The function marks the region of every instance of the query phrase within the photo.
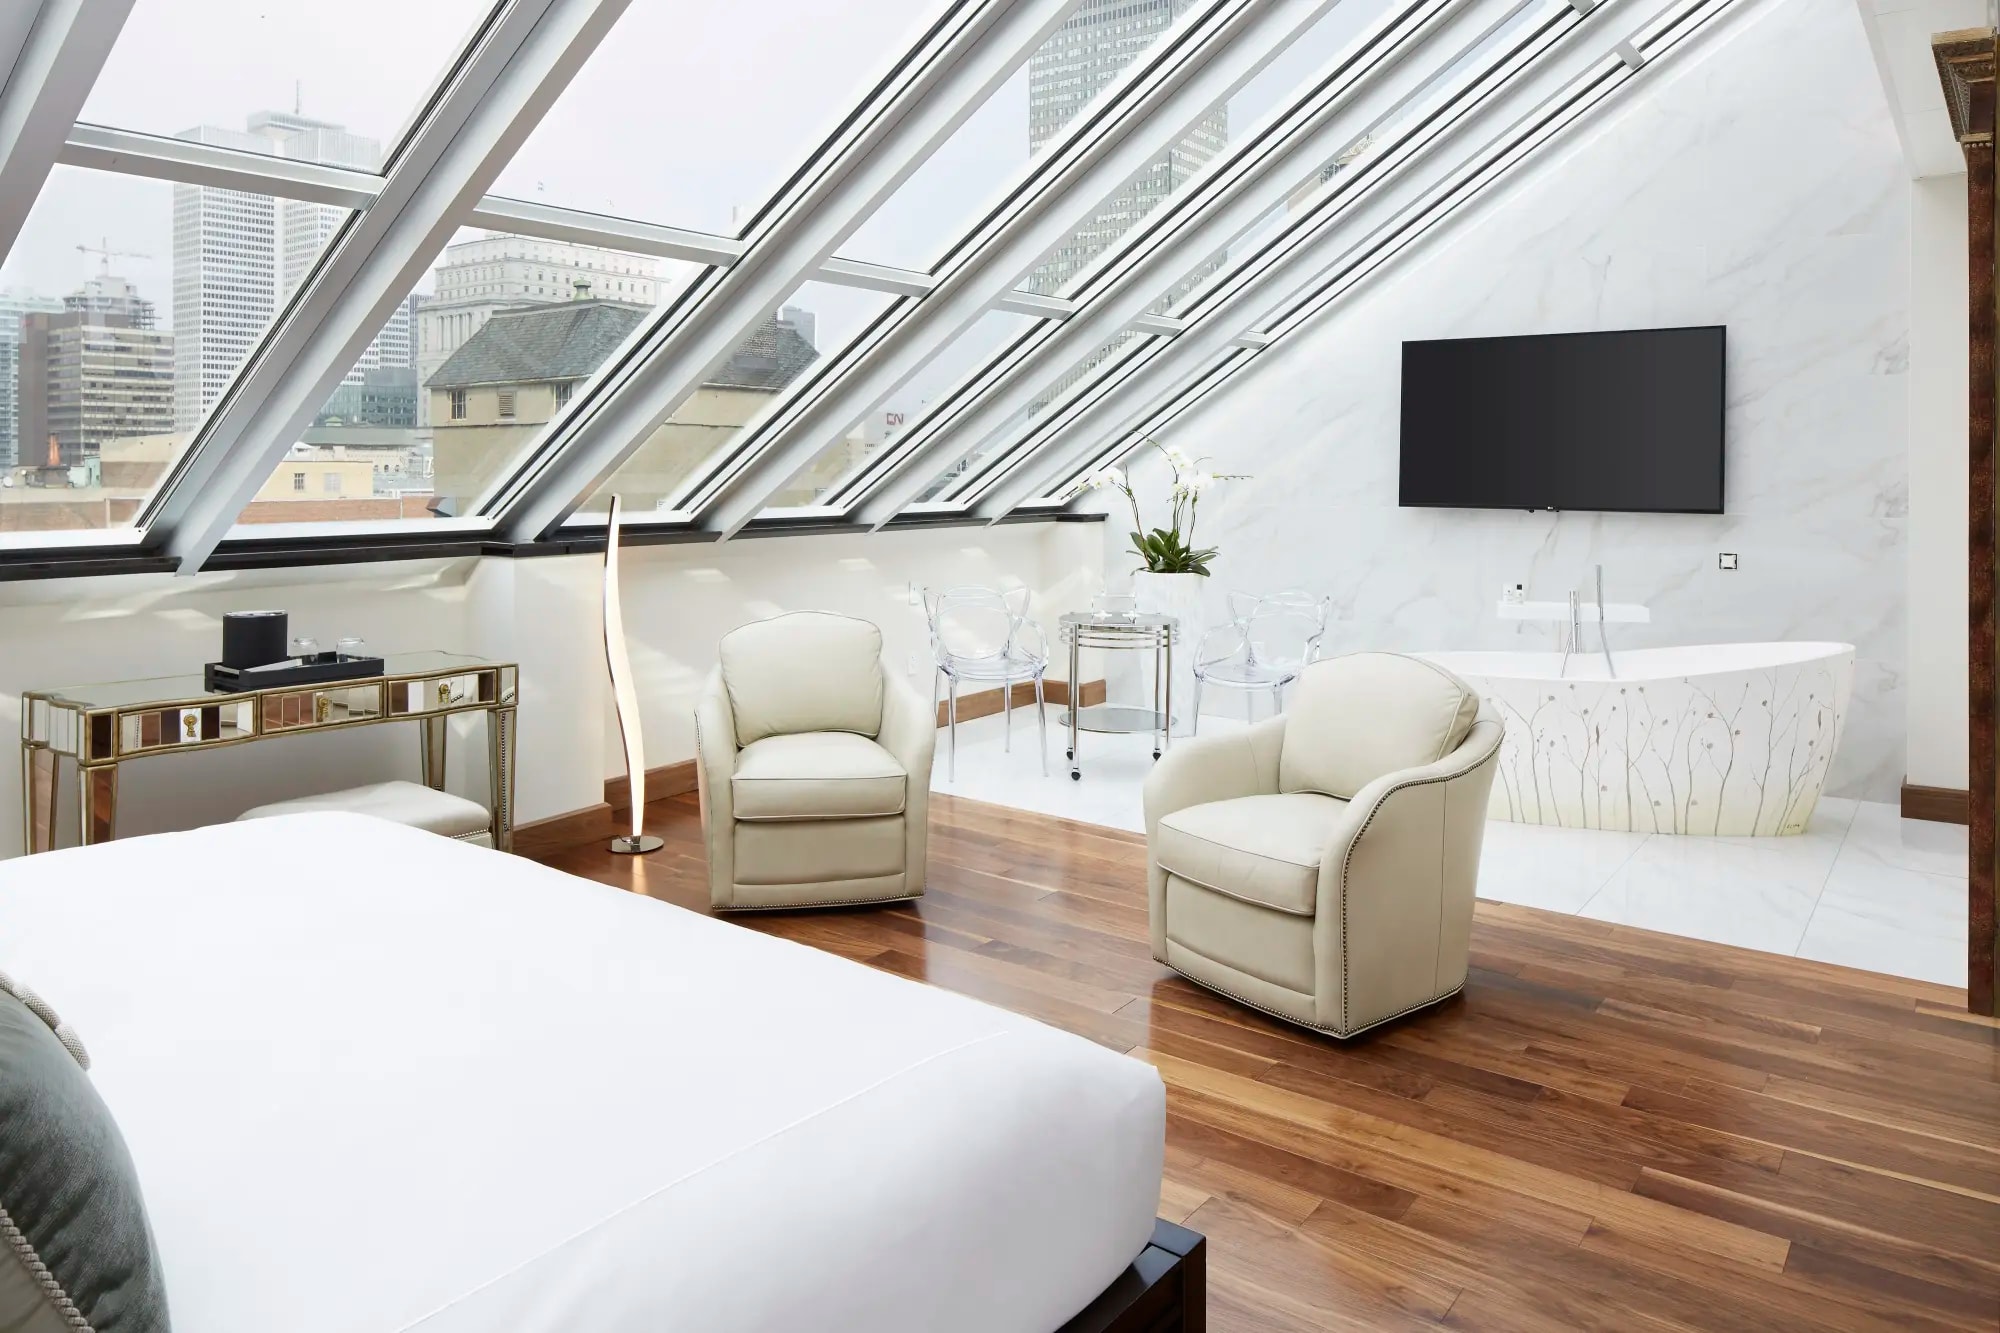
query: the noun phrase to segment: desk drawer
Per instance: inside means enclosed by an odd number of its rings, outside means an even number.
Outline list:
[[[389,709],[394,716],[405,716],[451,712],[494,703],[499,685],[498,674],[490,668],[456,675],[389,682]]]
[[[250,699],[228,699],[196,705],[122,711],[117,714],[117,755],[130,756],[174,749],[235,742],[254,735],[254,717]],[[85,757],[95,762],[112,757],[100,733],[110,721],[110,714],[93,714]]]
[[[342,684],[263,694],[261,731],[267,734],[284,733],[379,719],[384,715],[384,683],[377,681],[364,684]]]

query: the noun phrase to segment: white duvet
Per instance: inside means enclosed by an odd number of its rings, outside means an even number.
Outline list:
[[[1161,1082],[1147,1066],[1001,1010],[521,860],[361,817],[316,813],[138,839],[0,864],[0,968],[42,991],[79,1032],[136,1161],[160,1249],[178,1333],[555,1333],[840,1329],[887,1333],[1047,1333],[1088,1303],[1147,1243],[1160,1180],[1164,1108]]]

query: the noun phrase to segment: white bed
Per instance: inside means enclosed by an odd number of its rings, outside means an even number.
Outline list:
[[[1086,1304],[1147,1245],[1160,1183],[1165,1099],[1149,1067],[1004,1011],[521,860],[358,816],[288,816],[0,863],[0,969],[39,989],[77,1029],[138,1165],[180,1333],[544,1333],[841,1329],[918,1333],[1053,1330]]]

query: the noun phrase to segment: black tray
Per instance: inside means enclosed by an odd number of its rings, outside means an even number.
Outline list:
[[[313,684],[379,677],[385,674],[385,660],[378,656],[346,656],[333,652],[323,652],[300,660],[300,665],[243,669],[233,668],[218,662],[204,664],[205,688],[219,692],[247,692],[274,687]]]

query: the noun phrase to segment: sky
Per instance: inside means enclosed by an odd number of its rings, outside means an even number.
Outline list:
[[[732,232],[795,169],[945,6],[945,0],[635,0],[495,182],[493,192],[705,231]],[[255,110],[298,108],[391,145],[489,8],[482,0],[138,0],[81,118],[125,129],[170,135],[202,123],[240,128]],[[171,184],[59,166],[0,270],[0,284],[58,296],[73,289],[104,263],[79,244],[121,251],[109,267],[134,279],[168,324],[171,304]],[[996,91],[841,249],[849,257],[926,269],[1027,163],[1027,77],[1025,69]],[[1230,101],[1231,130],[1240,134],[1386,6],[1385,0],[1346,0]],[[815,310],[823,352],[845,344],[888,303],[882,295],[814,283],[793,299]],[[991,316],[943,364],[976,362],[971,340],[985,336],[993,348],[1013,333]]]

